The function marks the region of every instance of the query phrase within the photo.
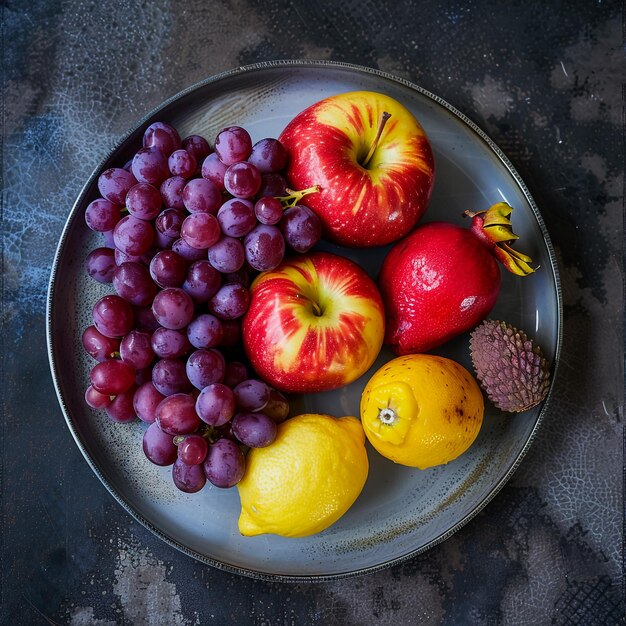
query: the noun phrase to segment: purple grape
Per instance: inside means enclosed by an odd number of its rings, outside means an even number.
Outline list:
[[[167,208],[158,215],[155,221],[155,229],[159,232],[168,237],[176,238],[180,237],[180,232],[182,224],[186,216],[185,210],[183,210],[172,208]]]
[[[279,172],[285,167],[287,160],[287,153],[283,145],[277,139],[271,138],[264,138],[253,145],[251,153],[248,159],[261,173],[275,173]]]
[[[113,229],[111,230],[102,232],[104,244],[107,247],[113,249],[115,248],[114,238],[114,234]]]
[[[120,206],[115,204],[108,200],[103,198],[99,198],[91,202],[85,210],[85,221],[90,229],[97,232],[104,232],[112,230],[121,218],[121,211]]]
[[[125,263],[136,263],[143,266],[147,269],[148,264],[151,257],[151,253],[152,249],[146,253],[142,255],[133,255],[123,252],[117,248],[113,248],[114,255],[114,259],[117,266],[120,266]]]
[[[248,162],[238,162],[229,166],[224,175],[224,184],[225,188],[229,193],[238,198],[252,198],[259,191],[261,184],[261,175],[256,167],[252,164]]]
[[[90,378],[91,384],[99,393],[115,396],[128,390],[135,382],[135,370],[128,364],[118,359],[110,359],[96,364],[92,369],[90,373]]]
[[[223,330],[222,339],[220,343],[220,347],[234,347],[241,343],[242,330],[241,329],[241,319],[222,319],[222,328]]]
[[[126,206],[130,214],[139,219],[146,220],[152,220],[158,216],[162,207],[162,199],[160,191],[154,186],[148,183],[136,183],[129,191],[126,197]]]
[[[157,147],[143,147],[134,156],[132,164],[132,172],[137,181],[160,186],[169,175],[167,158]]]
[[[185,178],[178,176],[174,176],[164,180],[160,187],[160,192],[163,203],[167,208],[172,208],[181,210],[185,208],[182,195],[184,187],[186,186],[187,182]]]
[[[211,151],[210,145],[206,139],[199,135],[191,135],[182,140],[182,148],[186,150],[195,157],[197,162],[200,163],[208,156]]]
[[[248,378],[248,372],[246,367],[243,363],[235,361],[231,361],[226,363],[224,378],[223,382],[232,389]]]
[[[177,393],[182,393],[189,392],[192,386],[187,377],[184,362],[171,358],[163,358],[156,363],[152,370],[152,383],[159,392],[165,396],[170,396]]]
[[[209,301],[209,309],[211,313],[222,320],[230,320],[238,318],[244,315],[248,308],[250,298],[248,290],[242,285],[238,283],[227,283],[222,286]]]
[[[115,254],[113,249],[105,247],[101,247],[93,249],[86,258],[85,263],[85,267],[88,275],[99,283],[107,284],[112,282],[114,273],[117,266],[115,260]]]
[[[309,208],[303,205],[297,205],[286,210],[280,223],[280,227],[287,244],[295,251],[301,253],[307,252],[311,248],[320,240],[322,232],[322,226],[319,217]]]
[[[122,337],[130,331],[133,325],[133,313],[129,303],[118,295],[109,294],[97,301],[93,309],[93,318],[95,326],[100,333],[108,337]]]
[[[281,174],[270,173],[270,174],[261,174],[261,185],[257,194],[258,197],[282,197],[288,195],[288,185],[286,180]]]
[[[200,260],[195,262],[188,268],[187,275],[182,287],[191,297],[197,303],[207,302],[218,290],[221,284],[221,276],[219,271],[214,268],[208,260]]]
[[[223,333],[221,321],[213,315],[207,314],[200,314],[191,321],[187,328],[187,337],[191,345],[197,348],[210,348],[219,345]]]
[[[105,409],[107,416],[112,420],[119,423],[127,423],[135,420],[136,416],[133,405],[133,399],[136,388],[134,384],[129,389],[121,393],[119,393]]]
[[[161,153],[167,157],[173,152],[181,147],[181,140],[179,134],[173,126],[163,122],[155,122],[146,128],[143,138],[143,147],[156,147]]]
[[[255,379],[248,379],[238,384],[233,390],[238,410],[246,412],[262,411],[270,400],[270,389],[268,385],[262,381]]]
[[[223,129],[217,136],[215,142],[215,152],[222,163],[229,166],[240,161],[244,161],[250,156],[252,149],[252,142],[249,133],[243,128],[237,126],[234,126]]]
[[[168,159],[169,170],[173,176],[180,176],[187,179],[191,178],[194,174],[197,167],[197,163],[194,155],[184,149],[180,149],[173,152]]]
[[[237,413],[232,420],[232,431],[236,438],[243,444],[251,448],[260,448],[265,447],[274,442],[277,434],[277,425],[273,420],[263,413]]]
[[[268,404],[263,408],[263,412],[275,422],[280,423],[285,420],[288,416],[290,408],[287,398],[280,392],[274,389],[270,389],[270,398]]]
[[[147,367],[139,370],[136,370],[135,375],[135,382],[137,386],[143,385],[144,383],[152,381],[152,366]]]
[[[187,261],[177,253],[171,250],[164,250],[159,252],[152,258],[149,268],[149,273],[155,283],[161,288],[174,287],[181,287],[186,277],[188,265]]]
[[[201,490],[206,485],[206,478],[202,464],[190,465],[186,464],[178,457],[172,466],[172,477],[174,485],[181,491],[187,493],[195,493]]]
[[[203,162],[201,170],[202,177],[214,183],[220,191],[224,191],[224,177],[227,167],[225,164],[220,161],[216,153],[212,153],[206,157],[206,158]]]
[[[193,302],[188,294],[180,288],[166,288],[159,292],[155,297],[152,305],[152,309],[156,319],[162,327],[179,330],[187,326],[193,317],[194,310],[194,306]]]
[[[187,210],[192,213],[198,212],[216,214],[220,206],[222,198],[219,188],[211,181],[204,178],[197,178],[189,181],[183,190],[182,196],[184,205]]]
[[[205,250],[216,243],[219,239],[220,235],[220,226],[215,216],[209,213],[193,213],[187,216],[183,222],[181,229],[181,238],[190,246],[197,249]]]
[[[256,224],[256,218],[254,210],[254,205],[249,200],[237,198],[233,198],[225,202],[220,208],[217,214],[217,219],[223,233],[231,237],[242,237],[249,233]]]
[[[120,266],[124,263],[135,263],[146,266],[146,257],[143,255],[131,255],[121,251],[117,247],[114,250],[114,257],[116,265]]]
[[[229,272],[222,274],[222,279],[224,283],[234,282],[242,285],[247,288],[249,287],[251,282],[250,277],[250,269],[247,265],[244,260],[243,266],[234,272]]]
[[[146,381],[136,389],[133,400],[133,404],[135,412],[138,418],[144,422],[150,424],[154,423],[156,419],[156,409],[159,403],[166,397],[157,390],[151,381]]]
[[[243,246],[240,240],[232,237],[224,236],[208,249],[208,259],[210,263],[215,269],[224,274],[236,272],[243,267],[245,260],[245,254]]]
[[[151,223],[137,218],[131,215],[128,215],[120,220],[114,229],[114,241],[117,248],[124,253],[137,256],[145,254],[150,248],[154,239],[154,232]]]
[[[240,443],[232,432],[232,420],[230,420],[221,426],[213,427],[215,440],[218,440],[222,438],[225,438],[233,442],[238,445]]]
[[[281,203],[277,198],[270,196],[260,198],[255,204],[254,209],[256,219],[263,224],[274,225],[278,223],[283,216],[283,208]]]
[[[186,370],[187,378],[194,387],[201,390],[205,387],[213,383],[223,381],[225,366],[225,360],[221,352],[215,349],[196,349],[189,357],[186,364]]]
[[[223,425],[230,420],[235,413],[236,408],[234,394],[230,387],[218,382],[219,383],[213,383],[204,387],[196,400],[196,411],[201,419],[208,424],[215,427]]]
[[[120,297],[136,306],[142,307],[151,304],[157,292],[157,288],[150,276],[148,269],[142,264],[135,262],[124,262],[115,270],[112,282],[115,290]]]
[[[146,457],[153,463],[159,466],[168,466],[173,464],[177,458],[177,448],[173,441],[172,435],[163,432],[156,423],[151,423],[145,432],[143,438],[143,450]]]
[[[209,449],[207,457],[203,465],[206,478],[215,486],[221,488],[229,488],[237,484],[243,476],[245,471],[245,458],[239,446],[234,442],[226,438],[222,438],[209,445]]]
[[[113,399],[110,395],[102,393],[98,391],[91,385],[89,385],[86,390],[84,395],[85,401],[91,408],[98,409],[102,409],[111,404]]]
[[[90,252],[86,259],[86,269],[89,276],[100,283],[111,283],[116,267],[114,251],[111,248],[99,247]]]
[[[145,332],[153,333],[160,326],[153,314],[151,306],[145,306],[141,307],[134,307],[133,309],[135,320],[136,328]]]
[[[244,239],[244,244],[246,260],[253,269],[260,271],[265,271],[274,269],[280,264],[283,259],[285,251],[285,241],[281,232],[276,226],[262,224],[258,224]]]
[[[135,329],[133,329],[121,340],[120,347],[120,356],[123,361],[128,364],[136,370],[141,370],[148,367],[154,359],[155,355],[151,346],[151,338],[149,334]]]
[[[183,239],[179,237],[172,245],[171,249],[181,256],[187,261],[191,263],[206,259],[206,250],[198,249],[192,247]]]
[[[173,244],[177,239],[177,237],[168,237],[155,229],[155,233],[154,244],[158,249],[162,250],[166,250],[170,249]]]
[[[83,346],[86,352],[95,359],[100,362],[114,358],[118,355],[120,346],[120,339],[116,337],[109,337],[103,334],[93,325],[86,328],[83,333],[81,338]]]
[[[187,465],[199,465],[203,463],[206,458],[208,451],[208,442],[200,435],[186,435],[178,444],[178,459]]]
[[[155,354],[160,358],[178,358],[190,351],[192,346],[185,331],[175,330],[160,327],[153,331],[151,339],[151,347]]]
[[[195,401],[194,397],[186,393],[175,393],[167,397],[159,403],[155,411],[156,422],[163,431],[169,434],[176,435],[182,435],[191,433],[197,430],[201,423],[201,421],[195,410]]]
[[[101,194],[104,198],[117,205],[124,206],[127,193],[137,182],[136,177],[130,172],[121,168],[109,168],[100,175],[98,181],[98,187]]]

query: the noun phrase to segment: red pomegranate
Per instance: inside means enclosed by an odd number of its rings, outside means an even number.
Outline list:
[[[512,273],[524,276],[536,271],[529,265],[533,260],[513,249],[511,245],[518,237],[513,233],[509,217],[513,209],[507,203],[498,203],[485,211],[464,213],[472,218],[470,229],[444,222],[433,222],[418,227],[391,249],[383,264],[378,281],[386,310],[386,332],[385,343],[390,344],[396,354],[422,353],[440,345],[456,336],[470,330],[487,317],[496,302],[500,287],[500,270],[497,259]]]

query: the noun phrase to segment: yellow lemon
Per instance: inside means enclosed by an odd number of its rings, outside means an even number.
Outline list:
[[[360,409],[362,424],[369,441],[379,453],[397,463],[422,469],[446,463],[456,458],[469,448],[478,435],[484,415],[484,400],[477,382],[465,368],[453,360],[433,355],[413,354],[396,358],[379,369],[368,382],[362,395]]]
[[[247,457],[245,475],[238,485],[242,508],[239,520],[239,529],[242,535],[249,536],[270,533],[290,537],[301,537],[320,532],[335,522],[349,509],[360,493],[365,483],[369,468],[363,429],[358,419],[351,416],[337,418],[320,414],[302,414],[279,424],[276,440],[270,446],[250,450]]]

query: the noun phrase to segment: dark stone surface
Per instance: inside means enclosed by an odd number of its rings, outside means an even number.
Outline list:
[[[371,2],[262,1],[112,2],[37,0],[3,3],[2,319],[2,623],[94,625],[125,624],[561,624],[623,624],[623,269],[622,265],[623,129],[620,85],[624,83],[621,5],[617,2],[530,3],[521,1]],[[153,106],[199,79],[244,64],[280,58],[332,59],[376,67],[408,79],[443,97],[484,128],[518,168],[540,207],[559,257],[565,309],[563,357],[551,407],[538,438],[511,481],[478,517],[443,544],[399,566],[367,576],[319,584],[291,585],[257,581],[214,570],[174,551],[133,520],[106,491],[81,457],[62,418],[49,374],[45,343],[45,296],[54,250],[69,210],[88,175],[119,137]]]

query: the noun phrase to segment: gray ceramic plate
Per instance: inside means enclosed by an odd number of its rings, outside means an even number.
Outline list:
[[[514,230],[521,236],[521,248],[542,266],[538,273],[521,280],[504,272],[500,297],[492,316],[506,319],[536,338],[554,365],[558,362],[561,332],[561,305],[558,275],[553,251],[537,207],[508,160],[483,132],[447,103],[414,85],[377,71],[343,64],[320,62],[276,62],[237,69],[208,79],[165,102],[130,132],[91,176],[69,216],[54,262],[48,301],[48,342],[51,367],[61,407],[76,443],[103,484],[127,511],[166,542],[208,564],[245,575],[282,580],[319,580],[367,572],[398,563],[445,539],[476,515],[511,476],[531,442],[546,406],[512,417],[488,407],[481,434],[468,452],[448,465],[424,471],[397,466],[369,449],[371,469],[364,491],[350,511],[326,532],[308,538],[288,539],[272,536],[242,538],[237,531],[239,500],[236,489],[222,490],[208,486],[197,495],[184,495],[173,486],[169,468],[156,468],[144,458],[140,447],[144,424],[118,425],[84,405],[83,396],[92,362],[83,352],[79,336],[90,322],[93,302],[109,290],[89,279],[83,270],[84,256],[101,241],[84,225],[84,207],[97,195],[97,175],[106,167],[123,165],[138,147],[146,124],[158,119],[174,124],[183,136],[195,132],[212,140],[221,128],[235,124],[246,126],[255,141],[265,136],[277,137],[288,121],[309,104],[336,93],[363,89],[383,92],[399,100],[417,116],[431,140],[436,159],[437,175],[433,197],[424,221],[443,220],[462,223],[461,212],[466,209],[480,210],[502,199],[514,206]],[[391,354],[384,351],[370,372],[348,387],[337,391],[293,399],[292,414],[306,411],[358,415],[359,397],[367,379]],[[363,253],[326,246],[360,262],[375,277],[387,249]],[[468,337],[464,335],[438,351],[469,366]]]

